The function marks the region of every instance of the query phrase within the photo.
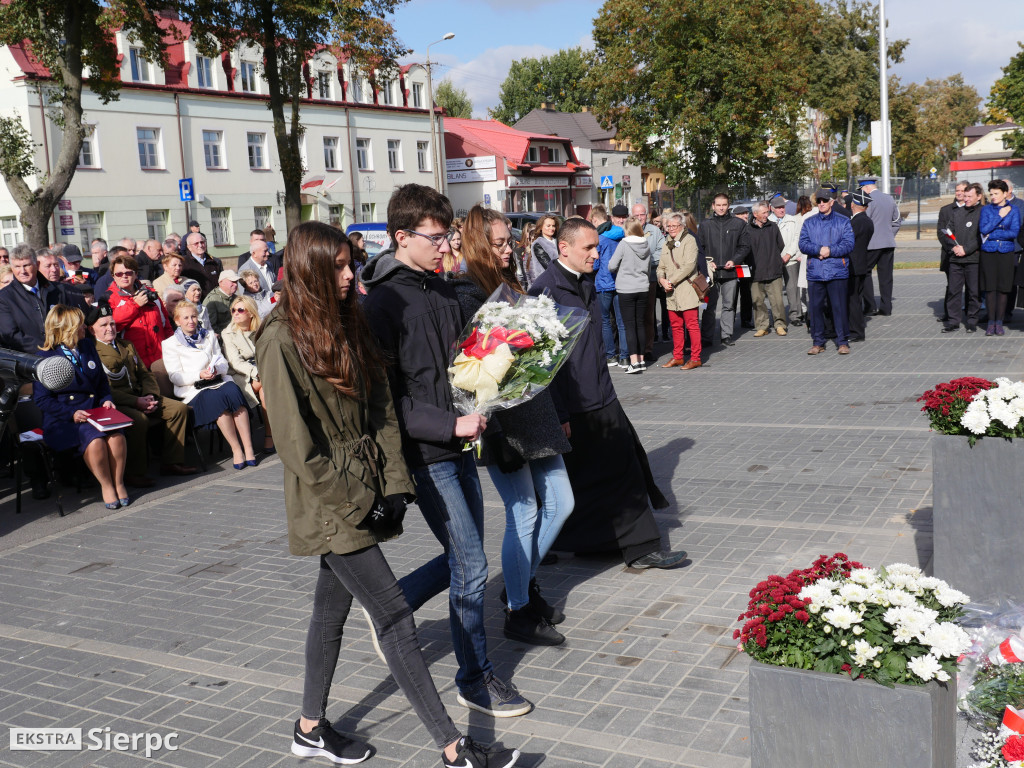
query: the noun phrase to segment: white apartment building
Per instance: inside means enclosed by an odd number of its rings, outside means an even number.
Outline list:
[[[163,239],[169,232],[187,233],[189,219],[198,220],[215,256],[235,255],[247,248],[249,231],[272,223],[281,242],[285,240],[284,191],[265,82],[261,74],[262,49],[245,42],[213,59],[200,55],[184,23],[161,18],[161,24],[179,26],[185,39],[170,41],[166,68],[145,60],[121,32],[117,34],[122,83],[119,100],[104,105],[88,88],[83,95],[84,119],[91,129],[80,154],[78,170],[51,223],[50,240],[80,244],[87,255],[90,239],[103,236],[110,244],[123,237]],[[309,90],[299,116],[305,131],[300,143],[305,165],[302,217],[340,225],[385,219],[388,198],[395,187],[410,182],[434,185],[425,69],[417,64],[403,66],[397,78],[372,81],[344,58],[323,50],[307,63]],[[37,143],[36,164],[44,172],[55,163],[60,146],[61,130],[46,114],[45,94],[37,87],[49,74],[22,45],[0,48],[0,114],[18,114]],[[0,184],[0,243],[10,246],[22,239],[18,207],[4,185]],[[195,202],[180,202],[179,180],[191,179]]]

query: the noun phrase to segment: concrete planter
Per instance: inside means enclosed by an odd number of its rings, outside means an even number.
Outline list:
[[[915,686],[898,685],[893,690],[868,680],[853,681],[846,676],[772,666],[751,661],[749,680],[751,747],[751,768],[817,768],[840,765],[850,768],[956,768],[956,681]]]
[[[986,600],[1001,596],[1024,598],[1024,560],[1021,556],[1021,500],[1024,496],[1024,441],[988,437],[981,439],[971,449],[966,437],[933,435],[933,574],[976,600]]]

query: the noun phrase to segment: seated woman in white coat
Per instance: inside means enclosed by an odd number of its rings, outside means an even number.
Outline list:
[[[256,464],[245,397],[233,380],[227,376],[230,364],[221,353],[215,334],[199,325],[197,307],[191,301],[183,300],[175,306],[174,319],[177,329],[174,334],[162,342],[163,359],[169,377],[174,386],[175,395],[189,405],[195,413],[195,423],[200,426],[215,422],[232,449],[234,469],[240,470]]]

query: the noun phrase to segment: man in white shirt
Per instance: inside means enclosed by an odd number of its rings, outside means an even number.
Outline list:
[[[785,291],[788,304],[789,325],[800,326],[804,324],[802,318],[806,312],[806,304],[801,299],[801,290],[798,284],[802,255],[799,251],[799,238],[802,221],[801,217],[786,213],[787,199],[781,194],[776,194],[770,201],[771,213],[778,226],[784,242],[782,257],[784,265]]]
[[[250,258],[242,264],[238,274],[250,270],[255,271],[259,278],[262,292],[269,294],[276,279],[269,265],[269,249],[265,241],[258,241],[251,243]]]

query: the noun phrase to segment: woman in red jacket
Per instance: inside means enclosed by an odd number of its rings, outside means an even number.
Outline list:
[[[137,281],[137,263],[134,257],[122,252],[114,258],[109,269],[114,279],[109,290],[109,302],[118,331],[126,341],[132,343],[146,367],[151,367],[154,361],[162,358],[161,342],[174,332],[160,298],[153,291]]]

